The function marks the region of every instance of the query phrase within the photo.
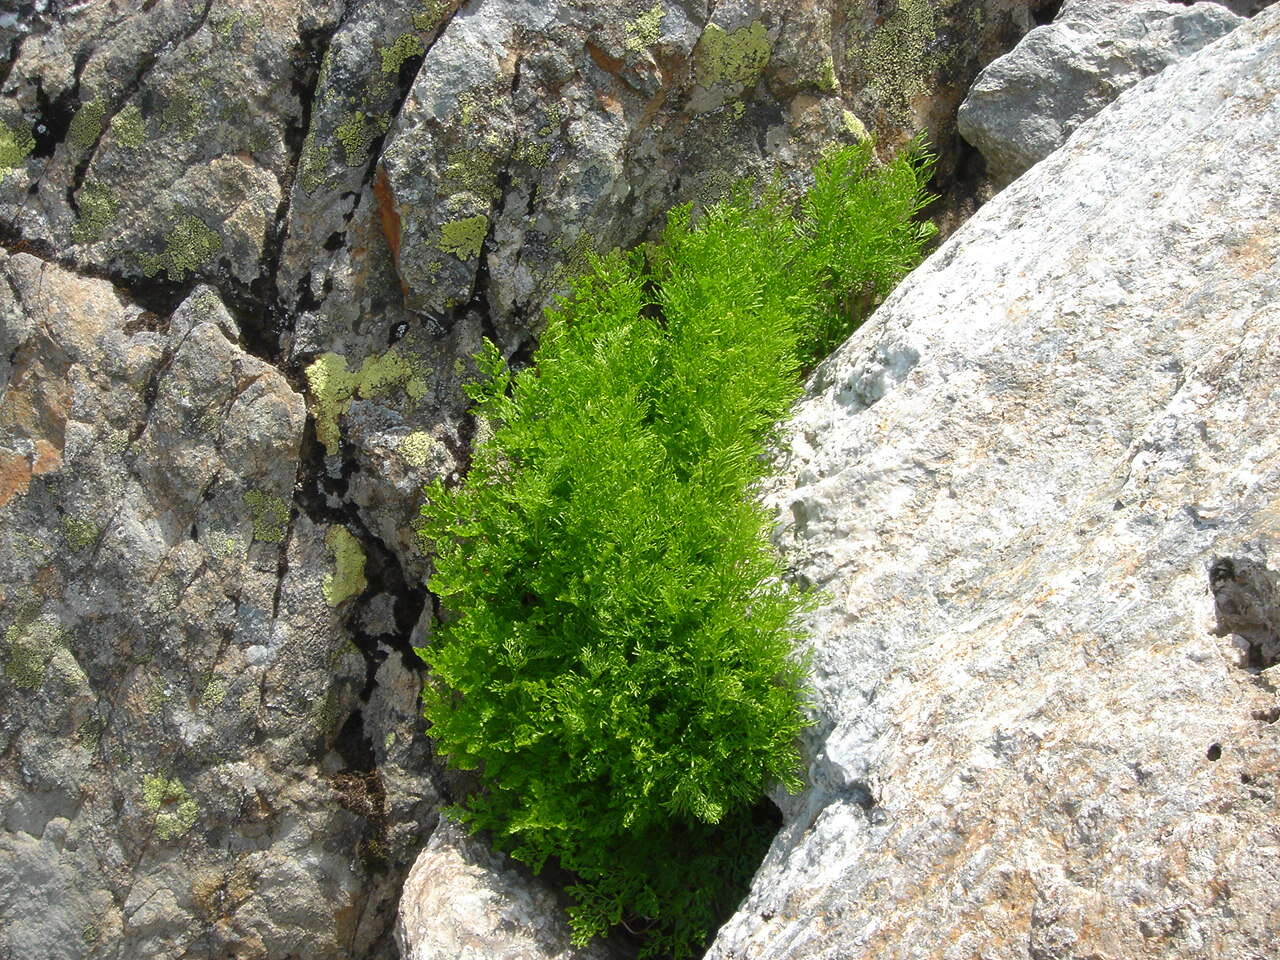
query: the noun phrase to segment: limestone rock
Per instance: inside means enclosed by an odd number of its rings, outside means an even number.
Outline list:
[[[1276,574],[1280,567],[1280,206],[1272,176],[1280,157],[1280,9],[1271,8],[1208,48],[1128,91],[969,221],[897,289],[864,327],[818,369],[786,435],[782,477],[770,491],[795,577],[825,591],[811,621],[815,723],[807,741],[809,789],[786,801],[787,820],[739,913],[722,930],[709,958],[814,958],[1256,958],[1280,953],[1275,881],[1280,773],[1280,668],[1275,666]]]
[[[1031,30],[1012,51],[985,67],[956,115],[959,133],[985,155],[989,175],[998,187],[1009,183],[1064,143],[1074,130],[1127,88],[1192,53],[1236,28],[1243,20],[1216,3],[1200,2],[1184,8],[1159,0],[1067,0],[1054,23]]]
[[[397,940],[403,960],[604,960],[623,955],[598,942],[582,949],[572,946],[562,903],[546,885],[503,856],[493,853],[482,840],[467,836],[464,829],[448,819],[441,820],[406,881],[397,924]]]

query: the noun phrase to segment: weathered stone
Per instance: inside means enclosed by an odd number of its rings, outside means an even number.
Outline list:
[[[1216,3],[1201,2],[1185,8],[1159,0],[1067,0],[1054,23],[1031,30],[1012,51],[985,67],[957,113],[958,132],[984,154],[988,173],[997,186],[1006,185],[1062,145],[1076,128],[1125,90],[1228,33],[1244,21]]]
[[[807,737],[809,788],[784,802],[787,820],[739,913],[722,930],[708,957],[788,958],[1256,958],[1280,953],[1275,891],[1280,703],[1274,653],[1276,571],[1280,571],[1280,202],[1273,183],[1280,152],[1280,9],[1274,8],[1125,94],[969,221],[891,295],[869,323],[818,369],[786,435],[781,477],[769,491],[795,577],[824,591],[811,621],[815,723]]]
[[[462,827],[444,818],[440,822],[407,878],[395,932],[403,960],[605,960],[622,954],[599,942],[584,948],[573,948],[563,903],[550,888],[502,855],[494,854],[482,840],[468,837]]]

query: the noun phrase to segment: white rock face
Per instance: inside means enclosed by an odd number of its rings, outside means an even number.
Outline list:
[[[1280,9],[1271,8],[1214,45],[1134,87],[978,214],[902,285],[867,325],[817,371],[790,427],[784,474],[770,494],[783,526],[779,538],[797,574],[827,592],[811,623],[816,722],[808,743],[810,789],[788,803],[787,820],[747,899],[707,955],[714,960],[902,958],[1250,958],[1280,956],[1276,879],[1280,864],[1280,713],[1275,570],[1280,569],[1280,232]]]
[[[395,933],[403,960],[605,960],[614,955],[601,943],[584,949],[572,947],[562,905],[550,889],[500,855],[492,852],[484,842],[467,836],[463,827],[443,818],[406,879]]]
[[[1202,2],[1185,7],[1158,0],[1067,0],[1054,23],[1030,31],[1014,50],[988,65],[979,75],[957,115],[958,130],[986,157],[988,172],[996,186],[1005,186],[1064,143],[1073,131],[1130,86],[1211,43],[1245,21],[1216,3]]]

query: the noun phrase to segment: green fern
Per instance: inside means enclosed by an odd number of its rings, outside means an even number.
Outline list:
[[[461,487],[429,486],[419,533],[436,560],[430,586],[454,617],[420,653],[432,669],[422,700],[440,751],[456,768],[481,770],[485,787],[454,813],[536,870],[552,859],[576,875],[571,923],[580,944],[622,923],[648,931],[642,956],[692,955],[745,883],[769,839],[749,813],[770,783],[797,790],[803,671],[794,654],[799,597],[766,539],[770,518],[750,493],[765,472],[768,435],[799,394],[799,374],[815,353],[856,322],[849,305],[881,296],[917,255],[923,234],[913,222],[926,163],[910,158],[874,168],[868,147],[831,154],[796,217],[775,190],[754,201],[744,186],[693,224],[689,206],[671,211],[661,245],[597,259],[549,319],[532,367],[513,375],[492,343],[477,357],[482,378],[468,389],[477,415],[493,426]],[[853,222],[870,197],[892,208],[866,227]]]

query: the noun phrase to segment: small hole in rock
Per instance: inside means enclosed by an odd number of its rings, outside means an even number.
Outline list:
[[[1222,754],[1222,748],[1220,744],[1214,742],[1208,749],[1206,755],[1209,761],[1218,761]]]

